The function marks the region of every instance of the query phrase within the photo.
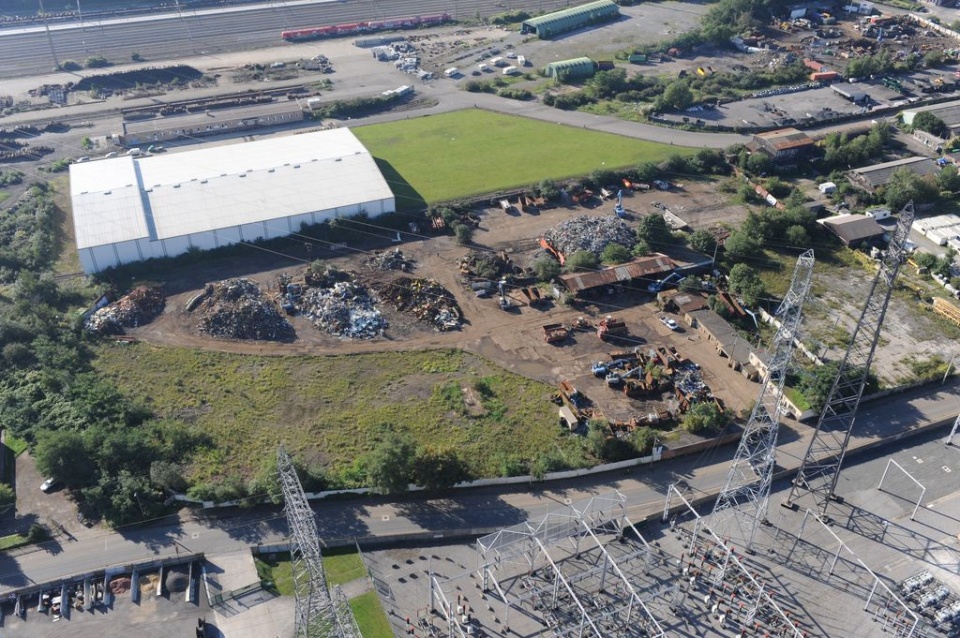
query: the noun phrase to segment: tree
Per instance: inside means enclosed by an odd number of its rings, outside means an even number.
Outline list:
[[[740,295],[746,304],[751,306],[756,305],[765,293],[764,285],[755,270],[746,264],[738,263],[731,270],[728,277],[728,282],[730,290]]]
[[[133,52],[131,55],[131,60],[135,62],[142,62],[144,59],[142,55],[138,52]]]
[[[678,79],[670,83],[656,102],[656,111],[675,110],[682,110],[688,107],[693,101],[693,94],[687,81],[682,79]]]
[[[45,476],[53,478],[66,485],[80,487],[96,483],[98,470],[95,459],[87,452],[83,436],[79,432],[73,431],[60,432],[47,430],[39,432],[37,443],[33,453],[38,470]]]
[[[460,223],[461,224],[455,224],[453,228],[458,244],[463,245],[468,245],[472,243],[473,230],[469,225]]]
[[[470,479],[470,472],[466,465],[453,448],[428,446],[419,450],[417,454],[413,475],[415,482],[422,487],[429,490],[447,489],[456,484]]]
[[[948,138],[950,135],[949,128],[944,121],[933,113],[928,111],[922,111],[914,117],[912,125],[914,129],[919,129],[928,132],[941,138]]]
[[[558,199],[560,195],[560,193],[553,180],[545,179],[540,182],[538,189],[543,198],[549,201],[554,201]]]
[[[654,250],[661,250],[674,242],[672,233],[666,223],[665,219],[660,214],[652,214],[641,218],[636,230],[636,235],[638,240],[643,241]]]
[[[762,176],[766,175],[774,170],[774,165],[772,159],[764,153],[759,151],[749,154],[746,163],[746,170],[753,175]]]
[[[934,202],[939,196],[939,191],[933,177],[929,181],[906,168],[902,168],[894,171],[884,189],[883,193],[887,206],[892,210],[900,210],[912,199],[916,204]]]
[[[596,255],[590,251],[585,250],[581,250],[575,252],[568,256],[565,263],[566,269],[570,272],[576,272],[597,269],[598,263]]]
[[[544,256],[537,259],[533,262],[532,267],[539,281],[548,282],[552,280],[560,274],[561,270],[560,264],[552,256]]]
[[[717,241],[714,235],[708,231],[703,229],[699,229],[692,234],[690,238],[690,244],[693,249],[704,254],[712,255],[716,249]]]
[[[698,277],[692,276],[685,276],[679,284],[678,287],[682,292],[693,293],[697,293],[701,291],[701,283]]]
[[[724,241],[724,249],[727,255],[735,259],[746,259],[758,255],[762,250],[762,246],[761,239],[755,235],[745,232],[742,228],[734,232]]]
[[[714,402],[706,401],[701,401],[693,405],[684,416],[682,423],[683,428],[692,433],[700,433],[708,431],[715,431],[721,429],[729,420],[729,415],[725,414]]]
[[[631,254],[635,257],[642,257],[648,255],[651,251],[649,246],[646,241],[638,239],[634,244],[631,250]]]
[[[949,193],[955,193],[960,192],[960,172],[954,164],[946,164],[936,175],[937,185],[941,191]]]
[[[102,68],[106,67],[110,65],[109,61],[102,55],[97,55],[86,58],[85,65],[88,68]]]
[[[165,490],[176,492],[182,492],[188,487],[187,483],[183,476],[183,470],[178,464],[167,461],[159,460],[153,461],[150,465],[150,479],[153,484]],[[275,461],[274,462],[274,471],[276,470]]]
[[[615,242],[610,242],[603,250],[601,254],[601,260],[604,264],[611,265],[621,264],[631,259],[631,253],[628,248]]]
[[[793,225],[788,228],[785,235],[788,242],[792,245],[798,247],[804,247],[808,246],[810,242],[810,238],[808,233],[804,227],[799,225]]]
[[[414,475],[414,464],[416,457],[416,447],[410,437],[393,432],[389,432],[373,451],[368,454],[366,460],[366,469],[369,485],[374,489],[383,494],[394,494],[406,492]]]

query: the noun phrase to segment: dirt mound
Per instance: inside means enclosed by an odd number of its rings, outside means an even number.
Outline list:
[[[453,295],[435,280],[405,277],[399,277],[388,284],[376,284],[376,289],[383,301],[392,305],[399,311],[412,314],[422,321],[431,324],[439,331],[459,329],[462,313]]]
[[[225,280],[207,284],[203,298],[193,311],[199,318],[197,325],[199,331],[212,336],[231,339],[285,341],[292,340],[295,335],[293,328],[282,315],[274,302],[264,297],[256,283],[244,278]]]
[[[151,322],[163,312],[166,300],[164,291],[161,285],[155,286],[138,286],[116,301],[94,312],[87,320],[85,326],[88,331],[99,334],[110,335],[124,334],[124,328],[141,326]]]

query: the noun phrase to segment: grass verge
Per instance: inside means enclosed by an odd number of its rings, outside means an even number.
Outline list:
[[[14,457],[18,456],[25,451],[26,451],[29,445],[27,441],[14,436],[8,432],[4,438],[6,446],[10,449]]]
[[[264,589],[276,595],[291,596],[295,595],[292,568],[292,564],[288,553],[280,554],[265,554],[255,558],[255,564],[259,578]]]
[[[323,552],[323,566],[328,585],[332,587],[346,583],[365,576],[366,572],[362,560],[355,549],[345,548],[339,548]]]
[[[391,186],[398,195],[398,206],[402,207],[420,200],[429,204],[536,183],[545,178],[559,179],[588,174],[599,168],[612,169],[665,160],[672,154],[693,154],[696,150],[574,128],[526,118],[503,115],[477,109],[467,109],[462,111],[356,128],[354,132],[381,165],[390,165]],[[412,139],[418,140],[414,145],[399,142]]]
[[[349,600],[349,604],[362,634],[366,638],[393,638],[393,632],[375,591],[371,591]]]

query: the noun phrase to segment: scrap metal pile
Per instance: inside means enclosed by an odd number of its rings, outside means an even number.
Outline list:
[[[594,217],[582,216],[562,223],[550,229],[544,235],[544,239],[556,250],[565,256],[583,250],[599,255],[608,244],[616,243],[629,248],[635,243],[636,237],[634,232],[627,223],[616,217]]]
[[[88,331],[104,335],[121,335],[125,334],[124,328],[141,326],[150,322],[163,312],[165,305],[165,297],[162,286],[138,286],[117,301],[95,311],[86,321],[85,326]]]
[[[298,304],[302,312],[310,318],[315,328],[336,336],[363,339],[372,339],[382,335],[388,324],[376,306],[378,299],[359,283],[347,281],[340,281],[327,288],[310,288],[303,295]]]
[[[282,315],[274,302],[264,296],[256,283],[244,278],[225,280],[207,284],[201,300],[194,306],[193,312],[199,315],[198,330],[211,336],[234,339],[267,340],[279,341],[292,339],[294,335],[293,328]]]
[[[413,314],[420,320],[434,326],[437,330],[444,331],[460,328],[462,313],[453,295],[435,280],[405,277],[401,276],[389,283],[378,285],[377,290],[380,296],[384,301],[392,304],[398,311]]]
[[[413,269],[414,265],[413,261],[404,257],[403,252],[398,249],[391,251],[376,252],[365,261],[366,266],[373,270],[382,270],[384,271],[397,270],[408,272]]]
[[[497,253],[490,251],[471,251],[459,259],[458,263],[461,274],[468,276],[494,281],[508,275],[516,274],[517,270],[507,253],[503,251]]]

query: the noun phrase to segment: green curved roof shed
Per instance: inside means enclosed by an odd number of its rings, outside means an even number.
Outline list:
[[[596,71],[596,66],[593,60],[587,57],[581,57],[567,60],[552,62],[544,67],[544,75],[548,77],[554,77],[564,76],[570,78],[585,78],[592,77]]]
[[[521,33],[528,34],[533,33],[543,40],[556,35],[596,23],[612,21],[618,18],[620,14],[618,5],[611,0],[600,0],[530,19],[523,22],[521,28]]]

